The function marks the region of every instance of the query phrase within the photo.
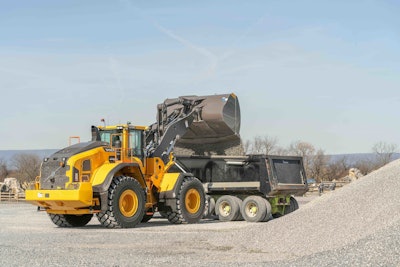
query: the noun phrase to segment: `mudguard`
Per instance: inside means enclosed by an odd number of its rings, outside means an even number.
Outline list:
[[[169,201],[173,200],[172,201],[171,203],[176,203],[174,202],[179,193],[179,189],[181,188],[182,183],[186,177],[193,177],[193,174],[189,173],[167,173],[165,174],[164,174],[159,195],[159,202],[164,203],[166,204],[164,205],[170,206]]]
[[[93,189],[93,194],[100,196],[101,206],[101,210],[107,210],[108,189],[111,184],[113,177],[119,172],[125,168],[129,167],[137,168],[139,172],[139,177],[133,177],[136,179],[144,186],[146,185],[143,175],[140,170],[140,167],[138,163],[108,163],[110,164],[105,164],[98,168],[94,174],[93,183],[92,181]]]

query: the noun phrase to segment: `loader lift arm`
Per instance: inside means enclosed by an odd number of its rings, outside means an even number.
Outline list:
[[[192,124],[195,119],[198,119],[200,108],[194,108],[204,99],[200,98],[194,100],[188,99],[184,97],[180,97],[171,101],[167,100],[157,106],[157,122],[150,126],[150,129],[146,137],[146,142],[148,142],[146,149],[146,153],[148,157],[158,157],[162,158],[164,162],[168,162],[168,156],[174,147],[176,140],[187,132],[188,127]],[[180,106],[172,112],[168,113],[168,108],[174,106]]]

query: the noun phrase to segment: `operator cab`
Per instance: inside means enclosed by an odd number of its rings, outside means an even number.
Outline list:
[[[109,147],[116,151],[118,160],[123,160],[124,158],[137,157],[143,160],[144,154],[144,133],[145,127],[140,127],[128,125],[108,126],[104,126],[100,127],[92,126],[92,140],[106,142],[111,146]]]

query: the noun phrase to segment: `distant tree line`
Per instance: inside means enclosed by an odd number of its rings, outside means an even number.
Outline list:
[[[393,160],[393,156],[399,150],[397,145],[384,142],[379,142],[373,145],[372,150],[374,157],[357,160],[356,162],[350,163],[346,155],[337,159],[333,159],[328,155],[321,148],[317,148],[310,143],[303,141],[297,141],[293,142],[287,147],[280,147],[277,137],[265,136],[256,136],[251,140],[247,140],[243,143],[245,154],[267,154],[272,155],[299,156],[303,157],[304,166],[308,178],[313,178],[320,182],[321,181],[330,181],[335,179],[337,180],[346,176],[347,176],[350,168],[358,168],[364,175],[385,165]]]
[[[35,154],[25,153],[20,153],[14,155],[8,162],[1,158],[0,159],[0,181],[4,181],[4,178],[11,177],[17,178],[19,182],[23,183],[24,182],[30,182],[34,181],[37,176],[39,175],[40,171],[40,165],[42,160],[39,156]]]
[[[330,156],[326,155],[321,148],[316,148],[310,143],[303,141],[295,141],[285,148],[280,146],[277,138],[268,136],[258,136],[250,140],[248,140],[243,143],[244,150],[246,154],[288,155],[303,157],[304,164],[308,178],[313,178],[319,181],[328,181],[345,177],[347,175],[350,168],[358,168],[364,175],[383,166],[393,160],[393,155],[399,150],[397,145],[384,142],[379,142],[373,145],[372,151],[375,156],[369,159],[361,159],[350,165],[349,161],[345,156],[332,160]],[[40,173],[40,166],[42,159],[36,154],[21,153],[13,156],[9,163],[0,157],[0,181],[7,177],[16,177],[21,183],[26,182],[32,182]]]

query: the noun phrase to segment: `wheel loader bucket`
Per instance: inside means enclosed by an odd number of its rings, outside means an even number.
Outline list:
[[[240,109],[237,96],[233,94],[223,94],[221,95],[202,96],[198,99],[203,99],[200,104],[196,107],[201,109],[198,118],[193,121],[188,130],[179,140],[180,143],[187,144],[221,143],[222,142],[231,141],[239,139],[240,123]]]

